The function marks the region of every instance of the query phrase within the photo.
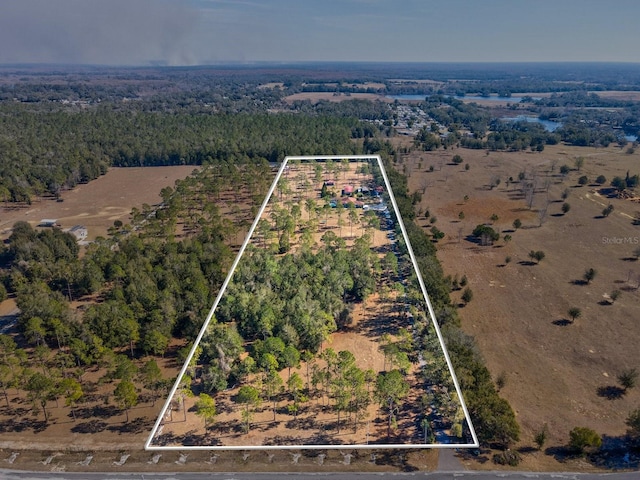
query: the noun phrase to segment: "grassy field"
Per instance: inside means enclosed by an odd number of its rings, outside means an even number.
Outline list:
[[[465,274],[475,298],[460,311],[464,331],[474,336],[494,378],[505,381],[500,393],[512,404],[523,431],[520,447],[532,447],[534,435],[547,423],[550,435],[547,447],[566,445],[569,431],[576,426],[590,427],[605,436],[605,443],[613,444],[626,431],[625,420],[629,412],[640,405],[640,388],[621,393],[616,377],[625,369],[640,368],[640,328],[636,322],[640,309],[638,293],[640,266],[632,253],[640,244],[640,229],[631,222],[640,209],[637,199],[608,198],[607,190],[591,183],[599,175],[607,176],[606,188],[613,177],[638,174],[640,155],[616,148],[601,149],[553,146],[540,153],[516,153],[463,150],[411,153],[403,162],[412,189],[425,192],[420,209],[427,210],[445,236],[438,244],[438,255],[447,274],[460,278]],[[470,236],[474,226],[486,222],[503,235],[511,235],[511,241],[500,240],[492,246],[479,246]],[[538,453],[525,456],[524,469],[563,469],[551,456]],[[537,184],[530,209],[517,180],[520,171]],[[528,257],[531,250],[542,250],[546,256],[538,265]],[[573,306],[581,309],[581,316],[572,323],[568,312]],[[591,267],[598,272],[588,285],[582,275]],[[617,289],[622,294],[612,305],[606,296]],[[565,178],[559,173],[560,167],[566,164],[573,169]],[[449,162],[455,153],[465,159],[459,166]],[[615,210],[607,217],[602,217],[602,210],[610,203]],[[585,174],[591,182],[579,187],[577,179]],[[580,171],[575,169],[575,158],[585,159]],[[522,227],[516,230],[512,226],[514,219],[521,219]],[[562,214],[563,202],[570,204],[569,212]],[[427,229],[431,224],[422,214],[421,222]],[[500,178],[499,186],[491,188],[490,184]],[[453,292],[454,300],[459,299],[460,292]],[[566,189],[569,198],[560,198]],[[517,182],[507,182],[510,176]]]

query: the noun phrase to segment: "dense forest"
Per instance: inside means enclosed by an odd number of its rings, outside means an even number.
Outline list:
[[[31,196],[56,195],[64,188],[71,188],[79,183],[87,182],[106,172],[108,166],[197,165],[231,162],[277,162],[287,154],[354,153],[356,147],[349,141],[352,136],[372,135],[369,129],[363,129],[354,118],[339,119],[320,116],[306,116],[283,114],[203,114],[186,113],[164,114],[156,112],[133,111],[119,112],[106,107],[77,112],[32,110],[24,105],[0,106],[0,195],[6,201],[30,202]]]

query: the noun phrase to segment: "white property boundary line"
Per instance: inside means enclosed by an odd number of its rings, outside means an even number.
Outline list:
[[[168,395],[164,405],[144,446],[145,450],[152,451],[218,450],[280,450],[303,449],[377,449],[476,448],[480,446],[473,426],[456,376],[440,330],[419,269],[403,222],[385,170],[380,155],[317,155],[313,156],[286,156],[246,237],[217,296],[174,384]],[[383,177],[399,225],[405,240],[406,247],[414,267],[435,330],[459,399],[465,418],[473,439],[473,443],[458,444],[351,444],[310,445],[246,446],[155,446],[151,444],[157,432],[184,375],[223,295],[265,209],[289,161],[308,160],[344,160],[376,160]]]

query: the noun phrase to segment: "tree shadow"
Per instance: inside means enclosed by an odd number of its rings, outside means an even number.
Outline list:
[[[103,431],[109,426],[106,422],[99,420],[95,419],[88,422],[82,422],[71,428],[71,432],[76,433],[95,434]]]
[[[562,327],[570,325],[574,323],[567,319],[561,319],[555,320],[551,323],[557,326],[562,326]]]
[[[606,386],[602,386],[597,389],[598,396],[605,398],[609,400],[614,400],[622,398],[626,394],[625,390],[617,386],[613,385]]]
[[[532,261],[524,260],[518,262],[519,265],[528,266],[533,266],[537,265],[537,263]]]
[[[559,446],[553,446],[546,448],[544,452],[546,455],[553,456],[554,459],[560,463],[564,463],[569,460],[579,457],[580,455],[576,453],[573,449],[563,445]]]
[[[524,446],[517,449],[518,453],[525,454],[534,453],[538,451],[539,450],[535,447],[531,446]]]
[[[621,260],[627,262],[634,262],[638,261],[638,257],[632,256],[634,257],[622,257]]]
[[[628,292],[636,292],[638,289],[638,287],[630,285],[626,285],[622,287],[620,287],[620,290]]]
[[[617,198],[617,191],[616,189],[612,187],[613,188],[601,188],[598,193],[603,196],[607,197],[608,198]]]
[[[107,430],[121,434],[140,433],[144,431],[149,430],[153,423],[149,418],[140,417],[129,422],[119,425],[112,425],[106,428]]]
[[[22,432],[27,430],[31,430],[35,433],[39,433],[47,429],[48,423],[43,420],[22,418],[16,417],[18,418],[13,418],[5,422],[0,423],[0,433],[5,432]]]
[[[590,283],[585,280],[581,279],[575,279],[570,281],[571,284],[581,286],[587,285]]]
[[[110,406],[98,405],[99,406],[87,407],[82,407],[75,410],[76,418],[85,419],[94,418],[92,417],[108,418],[112,417],[120,412],[120,410],[114,406]]]

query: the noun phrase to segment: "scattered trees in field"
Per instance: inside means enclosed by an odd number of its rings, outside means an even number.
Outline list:
[[[237,403],[243,406],[242,415],[245,433],[249,433],[250,429],[250,424],[253,417],[255,408],[260,404],[260,399],[259,390],[253,386],[245,385],[240,388],[234,400]]]
[[[482,246],[486,246],[493,245],[493,242],[499,240],[500,236],[494,229],[487,225],[481,224],[475,227],[472,233],[473,236],[479,239]]]
[[[633,368],[622,371],[617,377],[618,381],[626,393],[630,389],[634,388],[637,384],[638,376],[638,372],[636,368]]]
[[[473,298],[473,293],[471,289],[467,287],[468,288],[465,288],[462,294],[461,298],[465,305],[469,303]]]
[[[538,265],[546,256],[543,251],[537,251],[531,250],[528,255],[528,256],[531,260],[535,260]]]
[[[135,385],[129,380],[122,380],[117,386],[114,392],[114,396],[120,407],[125,410],[126,418],[126,422],[129,423],[129,409],[138,404],[138,394],[136,391]]]
[[[609,204],[602,210],[602,216],[606,218],[607,217],[612,213],[614,209],[613,205]]]
[[[212,397],[205,393],[201,393],[195,405],[197,415],[203,418],[205,426],[205,431],[209,425],[213,423],[217,414],[215,401]]]
[[[582,316],[582,312],[580,308],[576,307],[572,307],[568,310],[568,314],[571,319],[571,323],[574,323],[576,319],[580,318]]]
[[[522,223],[520,219],[515,219],[513,222],[513,228],[517,230],[518,229],[522,226]]]
[[[539,450],[542,450],[548,439],[549,433],[547,424],[545,423],[541,429],[535,434],[534,438],[534,442]]]
[[[589,179],[588,176],[584,175],[582,176],[580,176],[578,180],[578,184],[581,186],[587,185],[589,183]]]
[[[620,297],[622,293],[621,290],[615,289],[609,295],[610,302],[613,303]]]
[[[49,376],[43,373],[35,372],[28,379],[24,388],[28,393],[27,398],[33,404],[34,408],[38,408],[42,409],[46,424],[49,420],[49,415],[47,409],[47,402],[53,398],[54,392],[54,380]]]
[[[625,190],[627,187],[626,183],[623,178],[619,176],[615,176],[612,180],[610,185],[620,192],[621,191]]]
[[[399,370],[392,370],[388,372],[383,372],[379,374],[376,381],[375,392],[374,394],[376,399],[387,411],[388,420],[387,423],[387,435],[391,436],[391,431],[396,421],[396,413],[401,400],[409,393],[409,385],[403,375]]]
[[[583,277],[584,281],[588,284],[590,284],[592,280],[596,277],[597,273],[596,269],[590,268],[588,269],[587,269],[583,275]]]
[[[604,175],[600,175],[595,179],[595,183],[599,185],[601,185],[605,184],[607,180],[605,176]]]
[[[431,226],[430,232],[432,236],[433,241],[436,242],[441,239],[445,237],[445,233],[440,230],[435,226]]]
[[[566,202],[562,204],[561,210],[563,214],[563,215],[569,212],[571,208],[571,205],[568,203]]]

